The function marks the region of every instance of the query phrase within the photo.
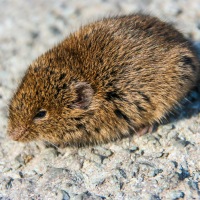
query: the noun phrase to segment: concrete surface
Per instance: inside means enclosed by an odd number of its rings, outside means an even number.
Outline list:
[[[64,149],[48,148],[39,143],[20,144],[12,141],[6,137],[7,107],[10,98],[24,72],[32,60],[61,40],[71,32],[78,29],[80,25],[102,17],[122,13],[137,12],[141,10],[152,14],[172,23],[191,40],[200,52],[200,0],[122,0],[86,0],[82,1],[68,0],[49,1],[41,0],[0,0],[0,200],[56,199],[60,200],[77,199],[94,199],[141,200],[146,199],[151,200],[168,199],[172,200],[179,199],[200,199],[200,114],[200,94],[197,89],[191,92],[187,99],[183,101],[184,108],[178,110],[176,115],[170,117],[170,122],[161,125],[156,132],[139,137],[135,136],[131,139],[127,139],[99,146],[80,148],[69,147]]]

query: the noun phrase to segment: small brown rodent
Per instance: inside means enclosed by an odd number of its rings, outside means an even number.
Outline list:
[[[75,145],[96,144],[110,141],[139,132],[145,132],[150,126],[159,121],[177,105],[180,101],[197,82],[199,75],[199,63],[196,55],[189,41],[170,25],[148,15],[135,14],[131,15],[106,18],[82,27],[59,44],[35,60],[28,69],[11,101],[9,112],[8,134],[13,140],[24,142],[35,140],[43,140],[58,145]]]

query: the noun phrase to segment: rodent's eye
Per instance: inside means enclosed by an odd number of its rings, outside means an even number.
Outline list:
[[[34,117],[34,119],[41,119],[45,117],[47,112],[48,111],[42,110],[40,110]]]

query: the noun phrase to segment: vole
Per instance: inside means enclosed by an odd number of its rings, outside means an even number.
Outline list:
[[[190,42],[179,32],[170,25],[152,16],[140,14],[130,14],[132,15],[116,16],[103,19],[82,27],[77,31],[69,36],[56,46],[49,50],[34,61],[28,69],[11,101],[9,108],[8,135],[15,141],[24,142],[35,140],[47,141],[56,145],[75,145],[98,144],[111,141],[137,133],[147,132],[154,123],[159,122],[165,115],[173,110],[192,88],[196,85],[199,75],[199,62]]]

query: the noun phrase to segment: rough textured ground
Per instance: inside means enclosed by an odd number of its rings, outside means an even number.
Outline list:
[[[144,10],[172,23],[189,37],[200,52],[200,0],[128,0],[93,0],[77,1],[31,0],[27,1],[19,0],[0,0],[0,7],[0,199],[4,200],[52,199],[64,200],[73,199],[137,199],[157,200],[162,199],[200,199],[200,114],[200,93],[196,90],[192,91],[188,97],[189,101],[184,101],[184,108],[180,110],[176,116],[171,117],[171,123],[160,126],[155,133],[145,135],[141,137],[136,136],[132,138],[100,146],[80,148],[66,148],[61,150],[50,147],[48,148],[39,143],[21,144],[9,140],[6,136],[7,103],[29,63],[35,58],[82,24],[100,17],[121,13],[127,13]]]

